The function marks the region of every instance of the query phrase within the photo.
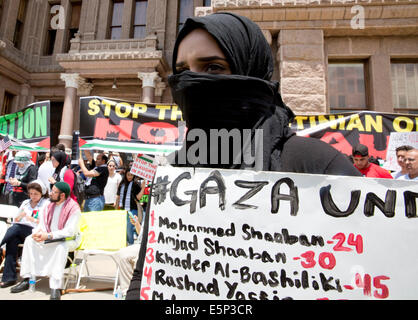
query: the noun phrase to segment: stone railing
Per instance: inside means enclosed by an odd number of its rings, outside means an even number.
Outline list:
[[[153,35],[147,37],[143,39],[125,39],[111,40],[107,39],[103,40],[82,40],[77,33],[75,38],[71,40],[71,47],[68,54],[76,53],[89,52],[130,51],[144,50],[146,49],[151,50],[157,50],[157,37]]]
[[[126,60],[149,59],[158,59],[162,57],[162,51],[157,49],[157,38],[154,34],[143,39],[93,40],[82,40],[78,33],[75,38],[71,40],[71,47],[68,53],[55,55],[58,62],[67,61],[82,61],[105,60]]]
[[[19,50],[16,48],[14,46],[10,41],[5,40],[1,40],[2,45],[1,46],[1,54],[5,57],[19,66],[27,69],[29,65],[29,64],[23,51]]]
[[[279,6],[298,5],[322,4],[326,5],[349,4],[363,4],[370,3],[374,4],[385,3],[389,4],[392,3],[404,4],[409,3],[418,3],[418,0],[212,0],[212,6],[214,9],[231,8],[239,8],[237,7],[246,8],[269,7]]]

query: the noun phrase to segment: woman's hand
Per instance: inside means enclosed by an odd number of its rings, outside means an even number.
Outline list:
[[[140,224],[137,216],[133,215],[133,219],[129,214],[130,221],[132,225],[134,225],[137,232],[137,234],[139,234],[141,225]]]
[[[10,178],[9,181],[10,184],[14,187],[20,186],[21,183],[18,179],[14,178]]]
[[[26,215],[27,214],[23,211],[21,211],[17,217],[16,216],[15,221],[20,222]]]
[[[49,177],[48,180],[50,183],[51,184],[55,184],[56,182],[56,181],[53,177]]]

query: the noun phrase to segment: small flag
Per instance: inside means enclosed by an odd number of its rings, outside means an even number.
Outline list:
[[[0,141],[0,152],[2,152],[9,148],[12,145],[11,140],[7,137],[9,136],[5,136],[3,140]]]

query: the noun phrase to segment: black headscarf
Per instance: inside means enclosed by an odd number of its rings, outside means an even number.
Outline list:
[[[280,161],[280,153],[284,142],[294,134],[289,127],[289,123],[293,120],[294,114],[283,102],[279,93],[279,84],[275,81],[271,81],[274,65],[271,49],[259,27],[253,22],[247,18],[230,13],[217,13],[207,16],[187,19],[177,38],[173,53],[173,75],[168,78],[174,100],[180,107],[189,130],[197,128],[202,129],[207,132],[211,129],[252,129],[252,140],[256,129],[263,129],[263,152],[256,154],[256,158],[262,157],[262,170],[279,170],[281,166]],[[178,73],[175,69],[179,44],[192,31],[199,28],[206,30],[216,41],[228,61],[232,75],[219,74],[217,75],[185,71]],[[231,163],[223,166],[216,166],[225,168],[243,168],[247,165],[233,165],[231,156]]]
[[[53,157],[57,160],[59,164],[57,168],[56,168],[54,172],[53,177],[57,182],[61,180],[60,177],[60,173],[63,168],[67,166],[67,157],[66,153],[62,152],[63,151],[53,152],[52,157]]]

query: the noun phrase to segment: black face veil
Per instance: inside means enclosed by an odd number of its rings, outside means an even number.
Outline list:
[[[229,13],[217,13],[204,17],[189,18],[181,30],[176,41],[173,53],[173,75],[168,78],[174,100],[181,108],[188,130],[200,129],[208,133],[210,129],[242,130],[248,129],[252,130],[254,140],[254,131],[258,129],[263,130],[262,149],[255,157],[261,159],[262,167],[256,168],[262,170],[280,170],[280,151],[283,144],[288,138],[294,134],[288,127],[294,116],[293,112],[284,104],[278,91],[279,86],[277,82],[271,80],[274,68],[273,59],[271,49],[259,27],[249,19]],[[177,74],[175,67],[179,45],[183,38],[197,28],[206,30],[217,42],[229,63],[232,75],[216,75],[184,71]],[[215,165],[211,167],[242,168],[247,166],[235,164],[231,162],[221,165]],[[256,152],[252,143],[252,153]],[[204,163],[203,166],[211,166]]]

